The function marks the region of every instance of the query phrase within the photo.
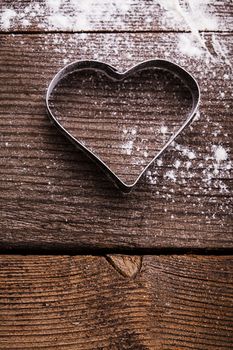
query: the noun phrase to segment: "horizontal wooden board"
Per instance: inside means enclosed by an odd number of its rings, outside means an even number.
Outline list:
[[[233,248],[232,225],[232,175],[231,171],[232,125],[232,45],[231,34],[205,35],[206,48],[196,45],[194,51],[185,51],[181,43],[194,40],[191,34],[157,34],[146,33],[142,34],[90,34],[8,35],[0,35],[0,174],[0,203],[1,209],[0,232],[0,249],[46,250],[69,249],[74,250],[108,248],[126,249],[141,248]],[[97,59],[107,61],[122,71],[141,61],[156,57],[164,57],[178,63],[195,75],[200,85],[202,98],[199,119],[188,128],[177,141],[151,169],[130,195],[123,196],[94,164],[65,140],[50,123],[47,117],[44,100],[46,88],[54,73],[66,63],[76,59]],[[166,119],[161,115],[166,128]]]
[[[193,349],[197,350],[214,349],[233,349],[233,326],[232,322],[233,312],[232,302],[233,294],[233,257],[199,256],[145,256],[140,274],[134,279],[124,278],[113,269],[103,257],[81,256],[77,257],[61,256],[0,256],[0,349],[5,350],[47,349],[82,350],[102,349],[106,350],[129,349],[140,350],[153,349]]]
[[[53,30],[72,31],[161,31],[182,30],[221,31],[232,30],[233,22],[233,5],[231,0],[203,1],[171,1],[169,2],[162,0],[155,1],[151,0],[135,0],[113,1],[106,0],[72,1],[64,0],[60,2],[60,7],[58,1],[32,0],[34,1],[24,0],[15,1],[9,0],[1,0],[0,13],[0,29],[3,31],[15,32],[20,31],[49,31]]]

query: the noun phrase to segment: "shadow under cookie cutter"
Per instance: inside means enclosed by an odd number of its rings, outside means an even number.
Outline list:
[[[154,59],[139,63],[128,70],[124,72],[119,72],[117,69],[106,63],[94,60],[86,60],[76,61],[67,65],[58,72],[53,78],[48,87],[46,97],[46,105],[49,117],[55,126],[60,130],[62,134],[72,142],[75,146],[81,150],[96,163],[98,164],[105,173],[121,191],[128,193],[132,190],[151,164],[160,156],[182,131],[187,126],[188,126],[195,116],[200,100],[200,90],[197,82],[192,75],[180,66],[170,61],[159,59]],[[114,81],[122,81],[133,73],[141,71],[149,68],[155,68],[167,71],[178,77],[190,91],[192,98],[192,106],[191,111],[177,132],[176,131],[162,148],[144,168],[133,183],[128,183],[120,179],[118,175],[108,167],[106,163],[100,159],[97,155],[68,132],[59,122],[51,110],[49,102],[51,94],[62,79],[75,72],[85,70],[90,70],[102,72]]]

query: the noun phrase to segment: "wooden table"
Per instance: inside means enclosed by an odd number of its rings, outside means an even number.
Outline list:
[[[0,349],[134,349],[233,349],[232,171],[232,55],[233,4],[230,0],[212,2],[206,9],[191,1],[191,8],[184,3],[142,0],[81,2],[78,7],[74,1],[56,1],[2,0],[0,8],[1,29],[0,36],[0,173],[0,248]],[[122,71],[141,61],[161,57],[178,63],[196,77],[201,89],[201,104],[197,118],[149,170],[132,193],[126,196],[120,193],[94,164],[72,146],[50,123],[46,114],[44,98],[49,81],[59,68],[76,59],[95,59],[110,63]],[[149,110],[156,110],[162,137],[169,137],[171,123],[165,124],[167,115],[176,108],[176,98],[163,101],[161,85],[149,83],[146,87],[158,97],[149,101],[145,109],[140,93],[131,105],[118,110],[124,104],[107,95],[107,104],[99,106],[96,85],[82,102],[82,113],[111,113],[110,123],[97,122],[94,133],[100,129],[119,140],[119,129],[124,137],[122,148],[126,162],[133,158],[124,145],[134,140],[136,120],[124,121],[122,110],[136,113],[138,123],[146,118]],[[106,136],[100,146],[95,133],[91,139],[110,161],[120,160],[119,145],[112,149]],[[151,156],[151,143],[143,151],[142,160]],[[147,123],[147,134],[151,135],[154,124]],[[132,174],[135,168],[130,164],[125,173]],[[112,117],[117,110],[119,121]],[[178,90],[167,90],[175,96]],[[93,101],[94,95],[97,102],[96,110]]]

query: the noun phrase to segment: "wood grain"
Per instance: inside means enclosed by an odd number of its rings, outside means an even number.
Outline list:
[[[0,15],[7,9],[15,9],[16,15],[12,20],[7,28],[2,27],[2,31],[17,32],[26,32],[31,31],[36,32],[56,30],[71,31],[69,30],[80,31],[139,31],[190,31],[190,24],[185,21],[188,19],[183,17],[182,12],[189,10],[193,23],[200,31],[213,29],[219,31],[232,31],[233,19],[233,5],[231,0],[220,0],[209,2],[207,9],[209,15],[203,17],[208,19],[204,21],[197,12],[195,8],[190,8],[188,2],[183,0],[177,2],[178,6],[164,2],[148,0],[127,0],[123,3],[119,4],[107,0],[85,3],[80,3],[80,6],[73,6],[71,1],[64,1],[59,10],[60,17],[53,17],[56,12],[47,6],[45,0],[36,1],[22,0],[15,1],[9,0],[1,0]],[[218,24],[211,25],[211,21]],[[182,7],[177,10],[179,5]],[[206,12],[203,9],[202,13]]]
[[[143,34],[64,34],[0,36],[0,126],[1,130],[0,139],[0,204],[1,210],[0,233],[0,249],[44,250],[57,251],[63,249],[77,251],[84,249],[183,248],[197,248],[212,249],[233,248],[232,229],[232,182],[231,163],[232,135],[231,108],[232,110],[231,80],[232,44],[231,35],[225,34],[204,36],[210,51],[204,52],[201,58],[190,57],[178,51],[178,44],[181,36],[190,34]],[[140,61],[158,56],[173,60],[189,70],[197,78],[201,88],[202,100],[199,119],[187,129],[172,147],[164,155],[159,166],[155,164],[133,193],[128,196],[121,195],[95,166],[62,137],[49,122],[45,111],[44,96],[48,83],[57,70],[66,63],[76,59],[92,58],[110,62],[122,71]],[[227,153],[226,161],[218,163],[214,157],[215,147],[222,145]],[[224,49],[225,57],[217,48],[216,41]]]
[[[135,278],[138,273],[139,273],[142,266],[143,257],[141,256],[123,255],[115,254],[111,255],[107,254],[106,258],[109,263],[123,276],[127,278]]]
[[[53,11],[46,8],[45,1],[22,0],[18,1],[2,0],[0,7],[0,251],[49,252],[107,252],[140,249],[140,253],[154,249],[233,249],[232,204],[232,63],[233,48],[232,43],[233,1],[213,1],[207,9],[218,27],[198,18],[194,24],[201,34],[199,38],[190,34],[191,26],[181,14],[165,11],[157,1],[137,0],[125,1],[121,10],[109,1],[95,2],[95,9],[90,1],[86,11],[75,12],[71,1],[63,1],[61,12],[71,25],[77,16],[77,25],[53,26]],[[107,254],[107,258],[96,256],[14,256],[0,255],[0,350],[33,349],[96,350],[229,349],[233,349],[233,291],[232,256],[195,256],[187,255],[143,256],[114,255]],[[141,61],[156,57],[167,58],[181,65],[195,75],[200,84],[202,97],[200,115],[156,164],[152,166],[135,191],[128,196],[121,195],[96,167],[62,137],[49,122],[45,112],[44,96],[49,81],[59,68],[75,59],[98,59],[112,64],[122,71]],[[136,119],[141,123],[147,114],[143,113],[144,90],[130,89],[139,94],[130,105],[135,109],[132,113],[125,97],[122,118],[128,113],[128,122],[124,121],[124,128],[113,118],[106,124],[109,111],[115,113],[122,101],[121,94],[114,100],[108,91],[105,97],[107,104],[98,104],[97,85],[92,90],[93,94],[82,102],[82,113],[89,116],[91,125],[92,113],[104,113],[104,118],[92,132],[103,131],[100,146],[97,136],[89,135],[94,145],[121,168],[121,135],[126,145],[138,129]],[[165,127],[165,137],[175,116],[181,118],[177,111],[182,109],[174,95],[168,102],[161,94],[165,80],[156,78],[145,85],[146,93],[151,96],[152,84],[154,93],[145,110],[157,110],[157,117],[151,118],[158,130]],[[8,24],[1,15],[9,8],[17,11]],[[227,152],[225,159],[217,161],[216,152],[220,147]],[[155,143],[165,142],[156,138],[146,150],[149,155]],[[189,9],[190,3],[180,0],[181,10]],[[133,175],[133,168],[122,168],[127,175]],[[60,105],[62,116],[66,118],[67,109]],[[112,154],[106,145],[115,143]],[[93,96],[97,96],[96,100],[97,108],[93,106]],[[145,134],[151,136],[146,123]],[[76,108],[74,95],[72,109]],[[114,138],[109,141],[108,136],[113,134]],[[71,107],[65,99],[65,107]]]
[[[106,350],[125,349],[143,350],[176,349],[232,349],[233,345],[232,303],[233,293],[233,257],[173,256],[146,256],[140,273],[133,279],[125,279],[112,268],[103,257],[81,256],[77,257],[61,256],[0,256],[0,349],[23,349],[71,349],[82,350],[102,349]]]

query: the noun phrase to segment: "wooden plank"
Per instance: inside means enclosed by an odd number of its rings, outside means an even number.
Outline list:
[[[0,349],[77,349],[87,350],[98,349],[196,349],[233,349],[233,326],[232,322],[233,312],[232,302],[233,294],[233,258],[225,256],[146,256],[140,273],[134,279],[124,278],[115,271],[103,257],[83,256],[74,257],[64,256],[0,256]]]
[[[57,30],[68,31],[147,31],[194,30],[221,31],[232,30],[233,24],[233,5],[231,0],[205,1],[171,1],[169,2],[162,0],[155,1],[141,0],[109,1],[110,0],[91,0],[87,2],[83,1],[62,1],[60,6],[57,6],[59,2],[40,0],[35,1],[22,0],[18,1],[6,0],[2,0],[0,10],[0,22],[2,31],[35,31],[33,32]]]
[[[0,202],[1,210],[0,233],[0,249],[29,249],[50,250],[67,249],[138,248],[232,248],[232,175],[231,171],[232,127],[231,117],[232,103],[232,83],[231,79],[232,45],[231,35],[205,35],[209,51],[200,50],[197,57],[181,50],[180,45],[184,40],[192,40],[191,34],[144,34],[97,34],[30,35],[0,36],[0,100],[1,145],[0,152]],[[201,88],[202,100],[199,119],[180,136],[176,144],[167,151],[158,164],[154,165],[140,183],[134,192],[127,196],[122,196],[96,167],[81,153],[75,150],[49,123],[44,106],[44,96],[47,85],[55,72],[66,63],[76,59],[92,58],[106,61],[123,70],[138,62],[158,56],[173,60],[189,70],[197,78]],[[158,109],[162,122],[167,125],[162,110]],[[107,130],[117,127],[112,124],[105,124]],[[154,108],[154,103],[148,108]],[[134,125],[130,120],[128,125]]]

